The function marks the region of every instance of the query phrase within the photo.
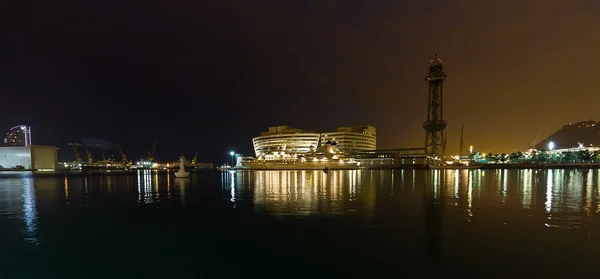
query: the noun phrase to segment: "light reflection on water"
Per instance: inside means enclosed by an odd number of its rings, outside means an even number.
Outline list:
[[[175,184],[179,193],[181,205],[181,207],[186,207],[186,188],[188,188],[190,183],[190,180],[186,178],[175,178],[174,180],[174,184]]]
[[[476,221],[478,216],[500,216],[504,215],[503,219],[511,219],[519,211],[522,217],[532,217],[544,215],[545,222],[533,217],[531,221],[548,227],[577,229],[584,225],[591,225],[600,211],[598,191],[600,187],[598,179],[600,170],[433,170],[429,171],[398,170],[394,171],[331,171],[327,174],[320,171],[266,171],[244,172],[238,177],[243,183],[250,184],[253,195],[252,201],[256,208],[278,216],[331,215],[358,214],[372,218],[376,212],[376,205],[382,202],[379,197],[396,202],[403,200],[417,201],[424,186],[431,187],[433,197],[438,200],[444,198],[444,208],[452,213],[456,210],[464,210],[464,219],[469,222]],[[409,189],[404,187],[410,183]],[[505,220],[506,225],[511,223]]]
[[[352,170],[323,172],[317,171],[238,171],[233,173],[223,172],[220,178],[221,200],[228,203],[229,208],[238,209],[240,204],[252,204],[255,211],[263,211],[275,216],[336,216],[345,215],[372,218],[385,215],[406,214],[406,210],[414,210],[424,203],[423,196],[427,189],[446,212],[444,216],[445,220],[456,222],[476,223],[497,221],[508,226],[520,224],[527,222],[536,226],[558,229],[584,229],[589,237],[595,234],[594,226],[600,213],[600,170],[397,170],[391,171],[369,170],[362,171]],[[21,239],[33,243],[44,242],[38,235],[44,214],[52,214],[65,208],[96,207],[110,202],[119,206],[190,207],[197,206],[196,197],[199,187],[212,187],[196,175],[189,179],[176,179],[172,176],[150,171],[141,171],[133,177],[77,177],[65,179],[43,178],[0,178],[0,232],[16,231],[14,220],[21,220],[19,230],[23,234]]]
[[[251,182],[253,195],[252,203],[260,210],[265,210],[275,215],[310,215],[314,214],[337,215],[353,212],[358,212],[367,216],[373,214],[376,189],[379,186],[389,187],[390,185],[377,185],[378,180],[384,178],[378,173],[369,173],[364,184],[359,181],[362,172],[356,170],[323,172],[319,170],[314,171],[267,171],[245,172],[241,178],[243,182]]]
[[[473,215],[472,211],[473,195],[473,174],[475,171],[468,173],[468,183],[467,198],[468,204],[467,209],[468,207],[468,215],[467,219],[470,223],[471,222]]]
[[[23,201],[23,218],[25,225],[25,240],[32,243],[37,244],[39,243],[37,238],[38,214],[36,205],[36,201],[35,190],[33,186],[33,180],[25,178],[23,180]]]

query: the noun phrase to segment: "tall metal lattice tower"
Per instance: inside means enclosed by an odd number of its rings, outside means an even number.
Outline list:
[[[442,92],[443,84],[447,76],[443,68],[443,64],[436,53],[434,57],[430,62],[428,74],[425,79],[429,87],[428,98],[428,105],[427,120],[422,125],[426,133],[425,141],[426,155],[428,162],[438,162],[444,158],[445,154],[445,136],[444,131],[448,123],[443,118],[443,101]]]

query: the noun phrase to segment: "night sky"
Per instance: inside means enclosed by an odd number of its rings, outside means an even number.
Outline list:
[[[252,155],[251,138],[273,125],[287,125],[319,131],[329,131],[341,126],[370,124],[378,129],[378,148],[422,147],[425,133],[420,125],[426,116],[427,87],[424,81],[429,61],[435,52],[439,53],[448,75],[444,90],[445,117],[448,121],[448,151],[457,153],[461,124],[465,125],[465,144],[487,152],[503,152],[523,150],[546,137],[566,123],[592,119],[600,120],[598,78],[600,74],[600,2],[596,0],[460,1],[348,1],[123,1],[102,1],[16,1],[15,7],[2,2],[0,53],[0,92],[3,106],[0,112],[0,131],[22,123],[32,126],[34,144],[59,145],[61,159],[70,159],[73,155],[67,143],[91,137],[119,143],[132,159],[143,157],[157,139],[157,160],[174,160],[181,152],[190,159],[199,150],[199,161],[226,162],[230,150]]]

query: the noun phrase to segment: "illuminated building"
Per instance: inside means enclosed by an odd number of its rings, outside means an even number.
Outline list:
[[[360,127],[342,127],[338,128],[336,132],[332,132],[323,134],[323,139],[326,143],[327,140],[336,141],[337,143],[337,148],[342,152],[354,152],[370,150],[376,150],[376,131],[375,127],[371,126],[362,126]]]
[[[5,138],[4,142],[6,146],[31,146],[31,127],[24,125],[20,125],[14,127],[10,129]]]
[[[324,143],[329,140],[337,142],[337,148],[342,152],[350,152],[372,150],[376,149],[376,130],[374,126],[368,126],[346,127],[340,127],[335,132],[321,133],[299,129],[287,126],[281,126],[269,127],[269,131],[261,133],[259,137],[253,138],[253,144],[256,156],[281,149],[294,153],[308,153],[311,147],[315,148],[319,146],[319,142]]]
[[[273,127],[269,127],[268,131],[263,133],[258,137],[252,139],[255,153],[257,157],[265,153],[283,148],[290,152],[303,153],[309,152],[310,146],[316,147],[319,140],[320,134],[315,132],[302,130],[287,126],[277,126]]]
[[[58,168],[57,152],[57,148],[53,146],[30,145],[28,146],[0,147],[0,168],[6,169],[25,170],[54,170]]]

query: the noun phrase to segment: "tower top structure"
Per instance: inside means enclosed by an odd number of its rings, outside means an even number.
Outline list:
[[[428,74],[425,79],[425,81],[429,81],[442,80],[446,78],[447,76],[444,70],[443,64],[437,53],[436,53],[432,59],[430,61],[429,69]]]
[[[445,155],[445,135],[444,131],[448,123],[443,118],[443,84],[447,76],[443,69],[443,65],[440,58],[436,53],[430,61],[429,70],[425,80],[428,85],[428,94],[427,119],[422,125],[426,133],[425,142],[426,154],[427,158],[430,163],[438,163],[444,159]]]

